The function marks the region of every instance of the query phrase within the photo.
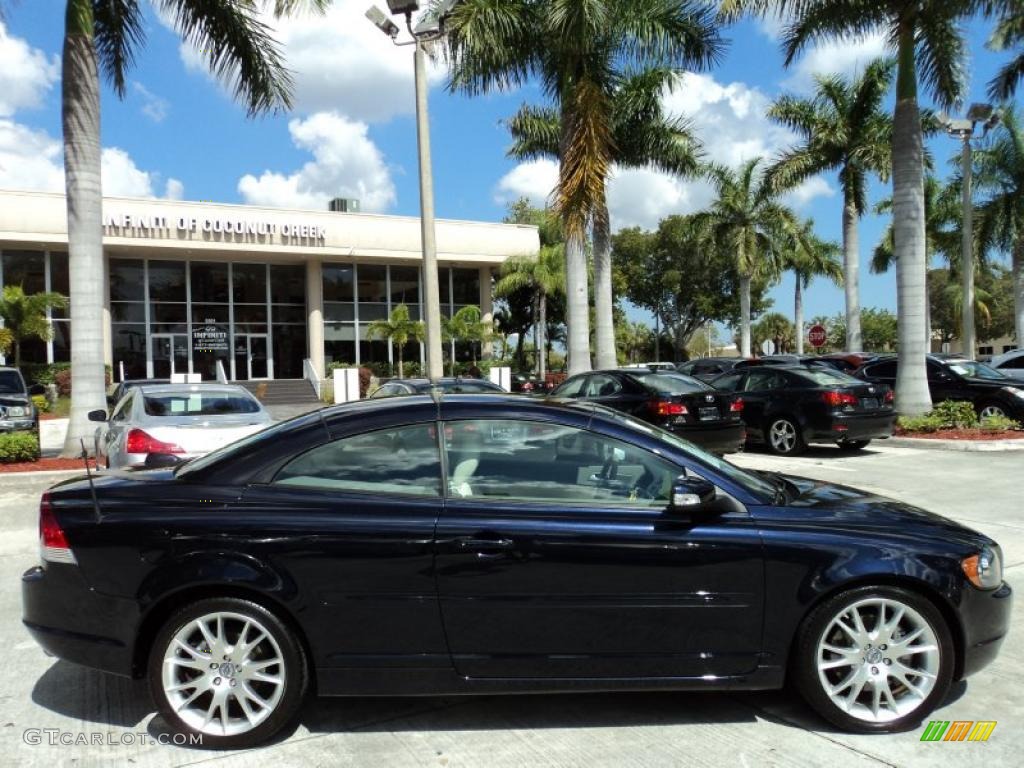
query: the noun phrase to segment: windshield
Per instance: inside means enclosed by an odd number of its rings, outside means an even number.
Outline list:
[[[631,374],[649,388],[653,389],[660,393],[672,395],[709,391],[715,389],[703,381],[681,374],[653,373],[651,374]]]
[[[796,372],[801,378],[808,379],[821,386],[841,386],[862,385],[866,382],[836,370],[828,368],[815,368]]]
[[[964,377],[994,380],[1001,380],[1009,378],[1003,373],[983,363],[973,361],[961,360],[948,363],[951,370]]]
[[[776,487],[762,478],[746,470],[740,468],[715,455],[706,452],[692,443],[660,428],[617,411],[601,406],[592,407],[606,417],[624,424],[633,429],[665,442],[674,449],[682,452],[691,457],[697,462],[708,466],[760,499],[763,503],[770,503],[775,496]]]
[[[259,413],[260,409],[258,402],[248,397],[239,394],[198,390],[178,393],[147,393],[143,395],[145,413],[150,416],[163,417],[204,416],[216,416]]]
[[[0,371],[0,393],[5,394],[25,394],[25,388],[20,375],[16,370],[9,370],[7,371]]]

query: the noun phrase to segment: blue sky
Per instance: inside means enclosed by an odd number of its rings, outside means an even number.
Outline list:
[[[296,80],[296,104],[293,113],[249,121],[224,88],[204,72],[198,52],[182,47],[176,34],[146,4],[147,41],[130,76],[128,94],[122,102],[106,87],[103,94],[102,131],[105,193],[320,208],[334,195],[360,197],[366,210],[417,215],[418,203],[410,48],[394,48],[362,15],[370,0],[337,0],[327,19],[304,18],[275,25]],[[880,38],[844,41],[811,49],[792,67],[784,70],[773,24],[750,21],[723,31],[731,43],[722,62],[709,72],[686,75],[665,99],[668,110],[692,117],[712,159],[727,163],[782,150],[793,138],[764,118],[764,109],[781,91],[808,93],[814,71],[853,72],[884,48]],[[432,70],[430,102],[437,214],[446,218],[500,220],[509,201],[524,193],[539,203],[550,189],[555,168],[546,162],[519,164],[504,157],[510,138],[501,123],[523,103],[539,101],[537,88],[472,99],[447,94],[441,68]],[[61,189],[59,60],[64,0],[15,0],[0,28],[0,188]],[[653,228],[661,216],[697,210],[708,201],[707,187],[643,170],[619,172],[608,189],[614,227],[637,225]],[[834,177],[824,177],[807,184],[790,200],[802,214],[814,217],[820,236],[839,240],[841,200]],[[865,265],[886,221],[870,215],[861,224],[862,305],[895,308],[895,277],[870,275]],[[985,84],[1002,60],[984,48],[987,24],[970,25],[970,100],[983,100]],[[843,307],[842,291],[819,280],[804,297],[807,316],[838,313]],[[958,147],[942,135],[930,145],[943,174]],[[772,293],[778,310],[791,314],[792,279],[785,279]],[[871,191],[872,203],[889,193],[877,181]]]

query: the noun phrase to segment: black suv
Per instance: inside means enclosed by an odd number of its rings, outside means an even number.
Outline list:
[[[30,393],[19,370],[12,368],[2,367],[0,371],[0,433],[19,431],[37,430],[38,424],[38,416],[36,409],[31,400]]]
[[[1001,416],[1024,422],[1024,379],[1012,377],[983,363],[955,358],[943,358],[936,355],[928,355],[926,361],[928,383],[933,404],[950,400],[971,402],[980,417]],[[897,357],[888,357],[867,363],[855,372],[854,376],[869,382],[895,386],[897,370]]]

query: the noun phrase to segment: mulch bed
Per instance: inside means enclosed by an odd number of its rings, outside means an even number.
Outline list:
[[[85,469],[83,459],[42,458],[34,462],[0,463],[0,474],[7,473],[64,470],[79,470],[84,473]],[[94,460],[90,460],[90,469],[96,470],[96,465]]]
[[[986,440],[1024,439],[1024,430],[989,431],[977,429],[952,429],[933,432],[910,432],[896,428],[894,434],[899,437],[930,439],[969,440],[973,441]]]

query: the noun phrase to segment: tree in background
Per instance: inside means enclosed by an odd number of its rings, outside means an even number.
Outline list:
[[[65,309],[68,305],[67,298],[58,293],[46,293],[26,294],[21,286],[10,285],[3,288],[0,300],[0,316],[9,341],[7,346],[0,343],[0,347],[14,348],[14,367],[21,367],[21,342],[33,339],[50,340],[53,336],[53,330],[47,316],[47,311],[52,308]]]
[[[897,317],[887,310],[874,308],[862,308],[862,338],[865,352],[891,352],[897,345]],[[838,314],[832,317],[817,316],[813,320],[813,324],[821,324],[826,328],[828,336],[826,348],[832,351],[840,351],[846,349],[845,314]]]
[[[425,338],[425,328],[423,322],[411,320],[408,307],[404,304],[400,304],[392,310],[389,320],[379,320],[369,323],[367,327],[367,334],[369,338],[379,337],[388,340],[395,348],[398,360],[398,378],[404,378],[403,361],[403,350],[406,344],[412,341],[420,342]]]
[[[947,269],[934,269],[928,272],[931,326],[933,331],[937,331],[941,344],[947,344],[961,337],[962,309],[964,296],[962,282],[954,271]],[[981,320],[979,327],[979,337],[988,333],[991,326],[992,316],[989,303],[993,300],[980,273],[975,288],[975,313]]]
[[[617,325],[618,342],[622,360],[632,363],[637,363],[641,361],[641,356],[651,343],[653,334],[650,328],[641,322],[632,322],[628,320]]]
[[[470,96],[521,87],[535,80],[558,117],[559,179],[553,196],[566,238],[566,285],[569,374],[590,370],[586,229],[590,223],[606,218],[605,192],[614,152],[614,90],[632,73],[654,68],[702,68],[717,60],[722,46],[710,8],[690,0],[645,0],[639,7],[634,0],[544,0],[497,3],[492,0],[464,0],[451,11],[446,39],[450,89]],[[600,296],[607,295],[602,283]]]
[[[739,284],[740,310],[740,356],[750,357],[751,301],[753,283],[757,278],[773,280],[780,272],[784,233],[796,231],[796,216],[778,200],[779,194],[760,171],[761,157],[744,162],[737,170],[720,167],[711,168],[710,174],[716,197],[707,211],[695,215],[693,220],[703,247],[709,250],[725,250],[732,257]]]
[[[783,354],[788,353],[794,348],[795,334],[795,326],[784,314],[776,312],[768,312],[752,327],[754,345],[758,347],[766,340],[771,341],[774,347],[774,354]]]
[[[996,101],[1010,100],[1014,96],[1017,88],[1024,77],[1024,15],[1019,7],[1013,13],[1008,1],[1005,5],[1006,15],[999,20],[988,44],[991,49],[997,51],[1016,49],[1016,53],[1010,61],[999,70],[989,85],[989,96]]]
[[[794,273],[795,280],[794,295],[794,309],[795,345],[797,354],[804,354],[803,289],[808,288],[814,277],[825,277],[837,285],[842,285],[844,276],[844,267],[839,260],[840,248],[835,242],[822,240],[815,235],[813,219],[806,219],[796,231],[786,233],[783,260],[785,267]],[[847,319],[851,314],[847,310]]]
[[[447,341],[466,342],[470,345],[472,364],[475,368],[478,358],[478,348],[493,339],[493,327],[490,321],[483,320],[479,307],[472,305],[461,307],[451,318],[442,320],[444,335]],[[451,375],[455,375],[454,371],[455,361],[453,354],[451,361]]]
[[[883,103],[892,83],[894,61],[876,59],[857,77],[851,80],[839,75],[820,75],[815,78],[816,86],[814,96],[809,99],[786,95],[775,100],[768,113],[771,118],[797,133],[802,138],[799,145],[781,154],[766,174],[777,189],[788,190],[823,172],[837,170],[843,194],[842,228],[843,236],[843,273],[845,287],[847,342],[852,352],[860,350],[859,267],[858,221],[867,211],[867,182],[872,173],[887,181],[891,165],[892,117],[883,110]],[[802,353],[802,332],[798,332],[797,350]]]
[[[106,408],[103,325],[102,320],[106,274],[102,248],[100,116],[100,67],[119,98],[125,97],[127,76],[146,37],[140,0],[67,0],[62,61],[62,117],[68,236],[72,365],[72,403],[63,456],[78,456],[82,437],[91,439],[95,425],[87,420],[88,411]],[[235,97],[246,105],[250,116],[289,108],[292,81],[276,44],[253,3],[224,0],[161,0],[159,6],[181,37],[200,52],[214,74],[231,85]],[[278,18],[307,5],[322,12],[330,0],[274,0],[273,11]]]

